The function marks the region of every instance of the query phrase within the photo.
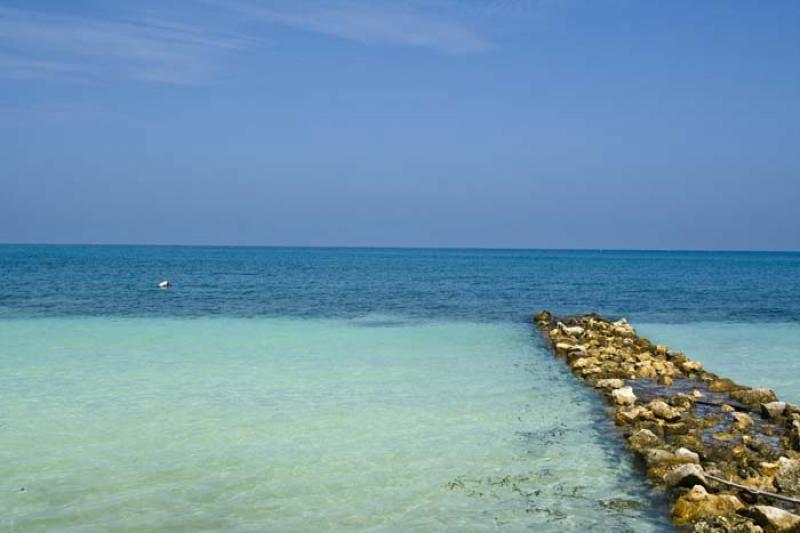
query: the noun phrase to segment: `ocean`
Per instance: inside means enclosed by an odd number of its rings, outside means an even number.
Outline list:
[[[68,246],[0,245],[0,531],[408,531],[563,530],[670,531],[668,510],[623,449],[601,399],[548,353],[530,322],[531,314],[544,308],[559,313],[597,312],[630,320],[640,333],[700,360],[711,370],[747,384],[774,387],[784,400],[800,401],[800,253],[755,253],[118,246]],[[166,278],[174,285],[169,291],[156,288]]]

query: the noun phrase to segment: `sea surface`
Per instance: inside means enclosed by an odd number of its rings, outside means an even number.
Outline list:
[[[800,402],[800,253],[767,253],[250,248],[243,247],[46,246],[0,245],[0,531],[570,531],[670,531],[668,511],[615,437],[602,401],[545,350],[529,319],[533,311],[596,312],[629,319],[641,334],[702,360],[709,369],[747,384],[774,387],[785,400]],[[163,278],[174,284],[168,291],[156,288]]]

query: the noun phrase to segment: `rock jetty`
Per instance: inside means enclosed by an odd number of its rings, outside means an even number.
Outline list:
[[[743,386],[706,370],[700,362],[692,360],[682,353],[640,337],[626,320],[611,321],[594,314],[558,318],[543,310],[535,315],[534,321],[557,355],[565,361],[577,377],[593,387],[608,401],[610,414],[626,440],[627,448],[639,458],[648,476],[671,499],[673,523],[689,531],[704,532],[800,532],[800,407],[779,400],[773,390]]]

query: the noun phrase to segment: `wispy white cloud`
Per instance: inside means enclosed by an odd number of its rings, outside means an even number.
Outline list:
[[[182,6],[181,14],[192,13],[197,24],[178,23],[163,15],[166,8],[159,8],[156,16],[102,17],[92,12],[79,16],[24,9],[0,7],[0,78],[35,79],[121,79],[167,83],[192,83],[213,79],[229,55],[260,45],[262,41],[239,30],[244,26],[256,33],[268,33],[270,25],[277,25],[365,44],[417,48],[454,53],[480,52],[492,48],[493,44],[487,37],[490,19],[511,19],[523,6],[547,0],[478,0],[468,2],[457,0],[194,0]]]
[[[454,53],[478,52],[491,48],[491,44],[477,33],[458,15],[464,12],[450,3],[435,2],[372,0],[314,0],[305,2],[272,0],[254,0],[232,1],[209,0],[217,5],[230,7],[251,18],[361,43],[425,48]]]
[[[123,78],[158,82],[185,83],[203,80],[209,75],[220,55],[252,45],[254,40],[244,37],[210,32],[204,29],[157,19],[127,20],[108,20],[68,16],[18,9],[0,8],[0,76],[19,78],[45,77],[50,78]]]

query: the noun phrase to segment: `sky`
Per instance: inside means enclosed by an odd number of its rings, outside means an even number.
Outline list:
[[[278,0],[94,1],[0,0],[0,242],[537,248],[800,250],[800,1],[511,0]]]

